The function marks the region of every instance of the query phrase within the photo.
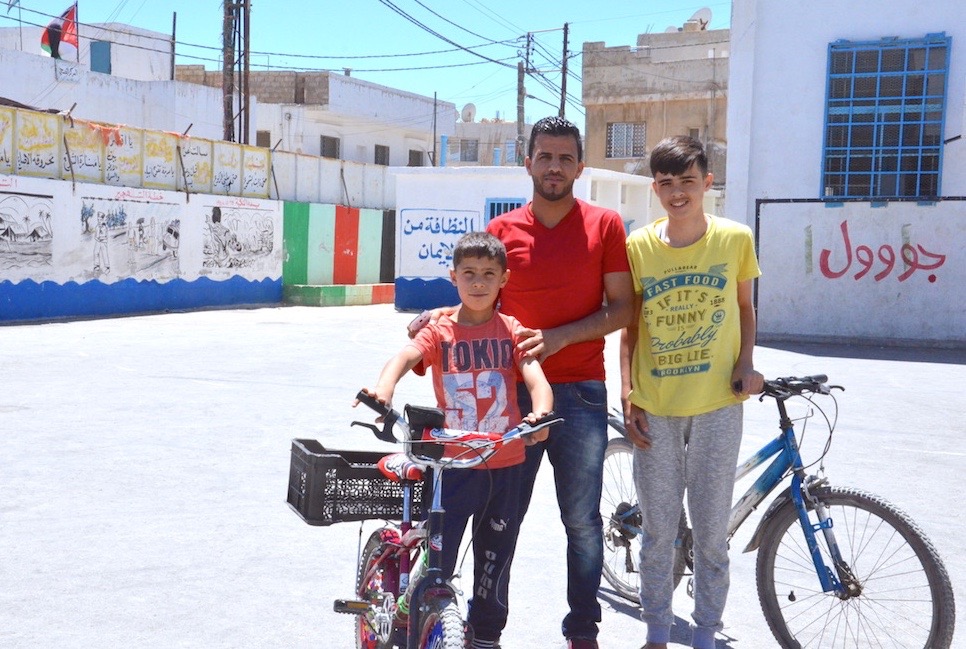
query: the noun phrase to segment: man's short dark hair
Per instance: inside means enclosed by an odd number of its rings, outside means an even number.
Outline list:
[[[483,258],[495,260],[505,272],[507,268],[507,255],[505,246],[497,237],[486,232],[474,231],[460,237],[455,244],[452,257],[454,270],[466,257]]]
[[[708,174],[708,160],[703,146],[700,141],[688,136],[672,136],[662,140],[650,153],[650,167],[652,178],[658,173],[674,175],[681,175],[696,163],[703,177]]]
[[[562,117],[554,116],[550,116],[540,120],[533,125],[528,146],[528,157],[532,158],[534,151],[536,139],[538,135],[560,136],[570,136],[574,137],[577,147],[577,161],[581,163],[583,154],[582,143],[579,129],[576,125]]]

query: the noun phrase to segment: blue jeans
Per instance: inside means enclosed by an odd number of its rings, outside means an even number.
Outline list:
[[[603,560],[602,522],[599,511],[602,485],[603,461],[607,443],[607,398],[605,384],[601,380],[552,384],[555,413],[566,421],[553,427],[546,441],[527,448],[521,487],[522,508],[521,517],[526,513],[537,473],[545,451],[553,467],[557,499],[568,541],[567,558],[568,581],[567,594],[570,611],[563,620],[562,629],[564,637],[594,639],[598,636],[598,623],[601,619],[601,608],[597,598]],[[526,414],[531,408],[530,397],[524,385],[518,383],[518,399],[521,412]]]

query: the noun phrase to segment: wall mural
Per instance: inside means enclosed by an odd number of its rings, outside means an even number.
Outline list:
[[[53,196],[36,196],[28,194],[8,194],[0,193],[0,274],[19,273],[29,272],[43,275],[52,265],[52,252],[53,228],[51,215],[53,210]]]
[[[179,204],[164,201],[153,202],[85,197],[81,201],[80,216],[82,247],[90,251],[86,270],[88,278],[112,281],[107,277],[167,280],[180,276],[178,252],[180,245],[180,231]]]
[[[215,205],[211,207],[206,219],[204,234],[204,255],[203,266],[210,273],[222,269],[233,269],[247,268],[255,270],[266,269],[274,249],[275,227],[272,214],[276,212],[258,208],[256,204],[239,201],[224,205]]]

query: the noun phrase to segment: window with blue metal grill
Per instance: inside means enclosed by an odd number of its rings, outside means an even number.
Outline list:
[[[837,41],[829,45],[824,151],[823,193],[826,198],[871,198],[934,197],[939,196],[947,81],[951,39],[940,33],[914,39],[886,39],[870,42]]]
[[[525,204],[527,199],[521,198],[487,198],[485,206],[485,223],[487,224],[494,218],[502,214],[517,208]]]

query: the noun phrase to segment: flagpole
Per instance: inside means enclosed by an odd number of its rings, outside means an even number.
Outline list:
[[[23,52],[24,50],[23,40],[22,23],[22,6],[18,1],[17,5],[18,9],[19,35],[20,43],[20,51]]]
[[[74,5],[75,9],[74,13],[75,25],[75,29],[77,37],[76,54],[76,61],[79,65],[80,53],[80,32],[79,9],[79,2],[75,2]]]

